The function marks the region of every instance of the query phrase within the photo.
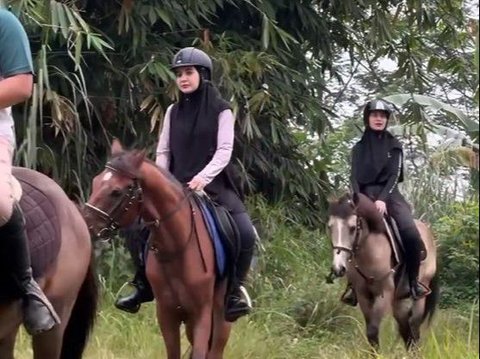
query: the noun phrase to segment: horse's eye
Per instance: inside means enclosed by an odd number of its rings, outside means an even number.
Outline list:
[[[114,190],[112,190],[111,195],[111,197],[115,198],[119,198],[122,194],[122,192],[120,190],[116,189]]]
[[[349,226],[349,231],[351,235],[353,235],[355,231],[356,227],[357,226]]]

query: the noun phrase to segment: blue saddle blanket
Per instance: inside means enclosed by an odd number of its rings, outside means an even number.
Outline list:
[[[197,201],[198,204],[202,213],[206,226],[211,238],[214,249],[217,274],[220,277],[224,277],[226,270],[226,262],[227,258],[225,249],[223,244],[214,218],[211,212],[203,202],[204,201]]]

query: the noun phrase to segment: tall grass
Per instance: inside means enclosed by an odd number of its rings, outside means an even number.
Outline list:
[[[286,212],[278,208],[272,208],[257,200],[252,207],[254,216],[260,219],[258,223],[262,239],[262,245],[251,278],[250,290],[254,300],[255,310],[253,314],[240,320],[234,327],[225,357],[233,359],[270,359],[363,358],[371,352],[365,336],[365,326],[361,314],[357,308],[350,308],[340,303],[339,298],[344,286],[343,280],[330,285],[325,280],[330,264],[330,244],[320,230],[310,231],[290,220]],[[113,302],[125,276],[125,253],[117,247],[113,253],[107,251],[100,264],[104,290],[103,301],[96,326],[84,358],[99,359],[166,358],[163,343],[157,324],[154,303],[147,303],[137,315],[127,314],[114,309]],[[430,328],[424,328],[418,354],[408,356],[397,333],[395,324],[391,317],[387,317],[381,328],[381,348],[378,358],[401,358],[416,357],[429,359],[458,358],[478,358],[479,343],[478,338],[478,301],[469,304],[469,311],[452,308],[440,310],[434,318]],[[17,348],[18,359],[31,358],[27,335],[21,331]],[[187,350],[187,343],[183,335],[183,347]]]
[[[337,323],[331,332],[307,333],[296,331],[295,318],[287,315],[269,316],[258,312],[249,319],[241,319],[234,327],[225,355],[225,359],[312,359],[329,358],[338,359],[342,358],[349,359],[363,358],[371,352],[365,338],[363,321],[358,311],[354,309],[348,309],[344,315],[330,318],[332,323]],[[111,300],[108,296],[104,301],[94,332],[85,355],[85,359],[149,359],[166,357],[163,344],[156,321],[155,309],[152,303],[145,305],[137,315],[125,314],[115,309]],[[425,329],[417,358],[433,359],[478,358],[478,305],[474,305],[470,316],[459,313],[453,310],[440,310],[430,328]],[[407,354],[397,334],[393,320],[389,318],[382,324],[381,337],[381,348],[378,358],[388,359],[414,357]],[[32,358],[28,335],[22,330],[19,334],[16,355],[18,359]],[[187,342],[183,336],[182,344],[186,352]]]

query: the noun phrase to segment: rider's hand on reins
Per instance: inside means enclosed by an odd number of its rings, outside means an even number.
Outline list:
[[[202,191],[206,185],[205,181],[200,177],[199,176],[195,176],[191,181],[187,183],[190,189],[191,189],[195,191]]]
[[[386,214],[387,213],[386,204],[384,201],[378,200],[374,202],[377,209],[382,216]]]

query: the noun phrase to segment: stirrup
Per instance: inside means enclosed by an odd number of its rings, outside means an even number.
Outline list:
[[[432,290],[427,286],[421,282],[420,281],[416,281],[416,284],[424,289],[425,291],[421,296],[417,296],[414,289],[411,286],[411,295],[413,299],[414,300],[418,300],[424,298],[432,293]]]
[[[357,305],[358,301],[354,290],[351,286],[349,287],[348,287],[342,295],[340,299],[343,303],[354,307]],[[349,291],[351,295],[347,296],[347,294]]]
[[[252,308],[252,301],[245,287],[241,285],[240,284],[239,289],[247,303],[250,308]]]

